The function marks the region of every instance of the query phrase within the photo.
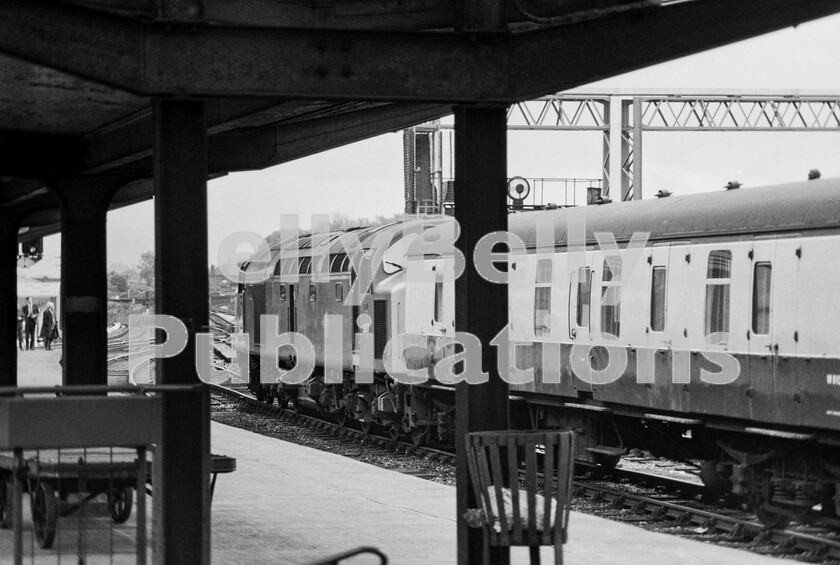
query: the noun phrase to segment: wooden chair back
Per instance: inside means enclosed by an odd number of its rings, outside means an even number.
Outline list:
[[[466,438],[468,462],[477,500],[485,516],[485,527],[491,546],[510,546],[519,545],[534,546],[562,544],[566,542],[572,489],[574,457],[574,432],[570,430],[529,432],[523,431],[498,431],[469,433]]]

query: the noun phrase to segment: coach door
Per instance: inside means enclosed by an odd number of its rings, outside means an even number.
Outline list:
[[[742,363],[742,371],[749,371],[749,397],[752,419],[759,421],[798,424],[800,416],[798,397],[799,384],[795,368],[797,308],[797,300],[790,297],[784,289],[797,289],[799,265],[797,254],[799,238],[765,238],[755,237],[752,250],[749,294],[749,363]]]
[[[648,275],[646,320],[647,350],[644,354],[649,356],[650,361],[643,359],[641,351],[637,356],[639,360],[636,366],[639,373],[637,377],[638,387],[647,389],[648,403],[651,408],[666,410],[680,409],[681,393],[673,382],[672,370],[674,366],[674,340],[680,341],[677,336],[682,337],[682,329],[679,325],[679,311],[674,312],[674,308],[680,309],[682,303],[681,293],[683,289],[680,276],[672,276],[670,265],[670,256],[671,252],[669,244],[655,244],[649,251],[648,265]]]
[[[573,345],[578,344],[588,345],[592,343],[590,330],[591,324],[592,270],[589,266],[581,266],[570,273],[569,302],[569,337]],[[575,376],[572,382],[579,392],[592,392],[591,384]],[[587,253],[587,259],[590,259],[591,253]]]

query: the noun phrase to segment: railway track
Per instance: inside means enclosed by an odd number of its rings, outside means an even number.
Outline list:
[[[752,514],[740,508],[722,507],[711,502],[702,502],[705,492],[701,484],[639,471],[621,468],[609,469],[579,466],[575,484],[575,509],[581,511],[667,533],[756,552],[794,559],[805,562],[840,563],[840,532],[816,526],[796,525],[784,530],[767,529],[758,522]],[[328,450],[367,461],[369,457],[383,456],[399,462],[384,465],[423,478],[454,484],[455,456],[453,452],[429,446],[418,446],[408,441],[370,433],[298,411],[260,402],[248,392],[244,385],[209,384],[214,413],[237,412],[243,407],[249,413],[265,416],[278,424],[299,430],[309,437],[322,441]],[[116,339],[109,343],[110,362],[117,362],[127,355],[127,341]],[[129,378],[128,369],[110,369],[109,381],[115,382]]]
[[[840,534],[827,528],[799,525],[783,530],[770,530],[761,525],[753,515],[744,509],[702,500],[705,492],[701,484],[640,471],[619,468],[607,470],[597,467],[578,466],[573,509],[665,533],[805,562],[840,563]],[[286,408],[261,402],[245,391],[244,386],[211,384],[213,410],[217,412],[237,411],[244,407],[248,412],[267,417],[282,425],[304,430],[311,436],[330,444],[343,446],[354,445],[348,455],[361,460],[372,450],[404,459],[429,461],[447,469],[444,473],[454,478],[455,456],[453,452],[368,433]],[[427,472],[421,471],[409,472],[419,477],[436,480],[441,471]]]
[[[389,450],[395,453],[404,453],[410,455],[422,455],[425,459],[455,465],[455,453],[428,446],[417,446],[412,443],[374,434],[367,433],[362,430],[346,426],[342,426],[335,422],[331,422],[300,412],[274,405],[269,405],[259,401],[252,396],[234,388],[214,384],[210,384],[214,407],[218,409],[224,409],[226,401],[246,406],[256,412],[269,415],[296,426],[308,428],[327,437],[333,437],[343,440],[349,440],[362,444],[370,445]]]

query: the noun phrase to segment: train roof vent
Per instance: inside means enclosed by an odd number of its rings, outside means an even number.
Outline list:
[[[667,189],[663,190],[660,189],[654,196],[657,198],[664,198],[668,197],[672,195],[672,192],[668,190]]]
[[[812,180],[819,179],[821,176],[821,172],[817,169],[811,169],[808,174],[808,180]]]
[[[742,185],[741,181],[735,180],[731,180],[723,187],[727,190],[731,190],[740,188]]]

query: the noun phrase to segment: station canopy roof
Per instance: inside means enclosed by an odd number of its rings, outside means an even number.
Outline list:
[[[60,218],[57,198],[46,187],[55,178],[110,174],[126,181],[111,205],[117,207],[151,198],[153,128],[151,102],[154,98],[201,99],[206,101],[209,175],[267,167],[446,115],[455,104],[509,103],[526,100],[839,12],[840,0],[498,0],[102,0],[4,0],[0,4],[0,207],[31,210],[23,224],[31,234],[56,232]]]

